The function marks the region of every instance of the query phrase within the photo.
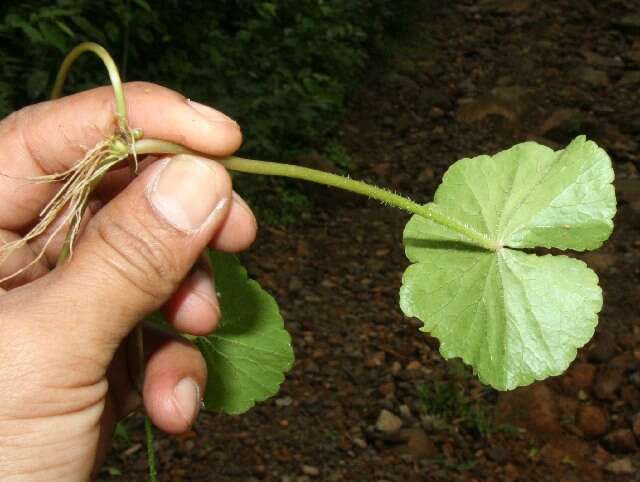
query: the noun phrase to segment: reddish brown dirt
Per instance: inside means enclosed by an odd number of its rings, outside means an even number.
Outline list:
[[[583,349],[566,375],[503,395],[482,386],[468,373],[441,359],[435,341],[418,332],[419,323],[403,317],[398,307],[398,289],[406,262],[400,240],[407,215],[347,194],[309,187],[316,206],[304,222],[287,230],[263,226],[255,246],[244,258],[253,276],[278,299],[294,341],[297,361],[277,397],[238,417],[202,414],[192,432],[182,437],[158,437],[161,480],[254,481],[640,481],[636,435],[640,436],[640,187],[638,168],[640,121],[640,1],[557,0],[463,0],[423,12],[386,67],[372,70],[367,84],[355,99],[344,125],[346,143],[354,160],[353,175],[406,193],[419,201],[428,201],[447,167],[460,157],[496,151],[530,138],[557,148],[579,133],[586,133],[608,150],[615,163],[619,204],[615,234],[601,251],[581,255],[600,275],[606,301],[595,340]],[[144,480],[146,468],[140,417],[127,421],[131,442],[117,442],[106,465],[119,476],[102,472],[102,480]],[[400,417],[405,430],[382,432],[374,428],[382,409]]]

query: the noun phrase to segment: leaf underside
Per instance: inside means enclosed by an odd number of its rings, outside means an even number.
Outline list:
[[[482,381],[502,390],[510,389],[563,372],[593,334],[602,305],[602,295],[596,274],[580,261],[563,256],[540,256],[522,252],[517,249],[541,247],[583,251],[598,248],[611,235],[616,207],[611,160],[595,143],[578,136],[565,150],[556,151],[532,142],[523,143],[495,155],[461,160],[449,167],[430,207],[459,221],[502,246],[495,252],[474,246],[460,235],[419,216],[413,216],[405,228],[404,241],[407,256],[413,264],[405,271],[399,304],[406,315],[420,318],[424,323],[423,329],[439,339],[441,354],[446,358],[459,357],[472,366]]]
[[[217,330],[210,336],[196,337],[195,342],[206,360],[208,371],[207,387],[204,399],[206,409],[225,412],[229,414],[239,414],[248,410],[257,402],[263,401],[277,393],[286,373],[293,364],[294,356],[290,335],[286,330],[276,302],[256,281],[248,278],[247,273],[235,256],[209,251],[209,258],[215,270],[215,286],[218,296],[222,315]]]

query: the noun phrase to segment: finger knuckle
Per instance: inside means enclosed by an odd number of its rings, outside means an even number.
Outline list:
[[[107,222],[101,222],[96,225],[94,231],[102,248],[98,250],[106,265],[122,279],[139,292],[146,294],[155,300],[163,299],[170,295],[173,288],[179,283],[180,273],[175,254],[163,240],[160,233],[155,233],[141,223],[124,222],[117,219],[111,219]]]

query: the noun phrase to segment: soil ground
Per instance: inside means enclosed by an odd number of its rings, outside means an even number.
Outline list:
[[[640,118],[640,2],[627,0],[467,0],[433,3],[415,16],[411,32],[392,49],[394,54],[384,67],[373,69],[344,122],[345,143],[353,160],[352,176],[395,188],[420,202],[428,202],[448,166],[459,158],[484,153],[493,153],[527,139],[557,148],[566,145],[576,134],[585,133],[608,151],[615,163],[619,207],[614,235],[601,251],[580,255],[598,272],[606,299],[597,333],[565,375],[502,395],[482,385],[459,364],[444,362],[438,353],[436,341],[417,331],[421,323],[401,316],[397,294],[406,262],[400,240],[407,215],[362,198],[317,187],[305,187],[315,201],[313,210],[295,227],[282,229],[262,225],[258,241],[244,257],[252,276],[277,298],[293,338],[297,361],[277,397],[238,417],[202,413],[192,432],[180,437],[158,436],[161,480],[309,482],[313,481],[640,481],[640,272],[640,179],[638,169]],[[141,417],[126,421],[131,441],[118,440],[101,475],[102,480],[146,480],[146,464]]]

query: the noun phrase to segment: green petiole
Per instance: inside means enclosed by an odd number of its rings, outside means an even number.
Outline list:
[[[360,194],[423,217],[460,234],[471,243],[488,250],[495,251],[501,248],[500,244],[472,228],[425,205],[421,205],[407,198],[385,189],[345,177],[294,165],[245,159],[233,157],[215,160],[223,164],[227,169],[239,172],[293,178],[330,186]],[[145,154],[171,154],[186,153],[202,155],[180,145],[161,140],[141,139],[142,134],[138,129],[130,130],[127,121],[127,111],[124,92],[118,69],[109,53],[100,45],[90,42],[86,42],[79,45],[70,52],[65,59],[58,74],[52,98],[60,97],[68,71],[75,60],[84,52],[92,52],[99,56],[108,71],[115,96],[119,130],[123,133],[133,133],[135,143],[126,138],[120,143],[121,147],[127,146],[130,154],[135,156]],[[113,154],[122,155],[122,148]]]
[[[419,204],[405,197],[382,188],[342,176],[295,165],[239,158],[234,156],[213,159],[232,171],[255,174],[284,177],[303,180],[342,189],[366,196],[384,203],[423,217],[430,220],[464,236],[468,241],[485,249],[493,251],[499,250],[501,245],[466,225],[437,211],[429,206]],[[189,154],[204,155],[177,144],[161,140],[143,139],[135,143],[135,150],[139,155],[148,154]]]

